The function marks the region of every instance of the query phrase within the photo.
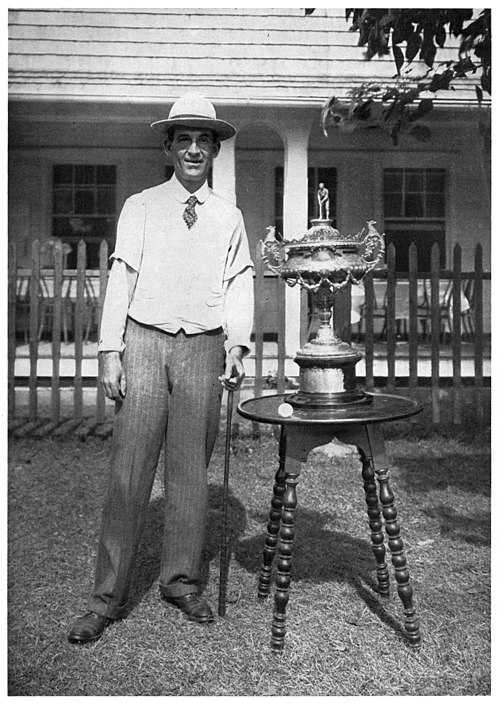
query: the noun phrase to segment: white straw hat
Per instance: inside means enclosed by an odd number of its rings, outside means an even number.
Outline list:
[[[154,122],[150,125],[155,131],[163,135],[172,127],[177,126],[181,126],[196,129],[210,129],[216,132],[221,141],[233,137],[237,130],[229,123],[223,120],[217,119],[215,109],[211,102],[201,95],[193,93],[189,93],[182,96],[174,103],[170,111],[168,118]]]

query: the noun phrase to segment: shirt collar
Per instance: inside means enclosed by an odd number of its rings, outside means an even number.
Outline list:
[[[169,182],[173,196],[181,203],[186,203],[189,197],[193,195],[197,197],[199,203],[204,203],[210,193],[209,187],[206,180],[198,190],[193,193],[188,192],[174,174]]]

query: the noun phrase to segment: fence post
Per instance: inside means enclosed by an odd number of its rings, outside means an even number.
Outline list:
[[[75,307],[74,337],[75,353],[74,403],[74,420],[77,424],[81,423],[83,416],[83,389],[82,368],[83,346],[83,328],[86,266],[86,244],[83,238],[79,240],[77,248],[76,300]]]
[[[13,418],[15,414],[15,365],[16,343],[16,296],[17,274],[17,249],[15,243],[11,243],[8,248],[8,409],[9,417]]]
[[[418,380],[418,257],[416,243],[412,242],[409,249],[409,387],[410,393],[414,398],[417,394]],[[415,417],[411,420],[415,423]]]
[[[474,360],[475,376],[475,398],[476,416],[480,424],[483,422],[483,365],[484,349],[483,326],[483,253],[482,244],[477,244],[475,251],[475,265],[474,270],[475,274],[474,293],[474,309],[475,349]]]
[[[387,300],[386,323],[387,345],[387,365],[388,369],[387,386],[389,391],[394,391],[395,385],[395,369],[396,347],[396,332],[395,309],[396,280],[395,267],[395,256],[396,252],[394,244],[392,242],[388,245],[387,252]]]
[[[373,391],[374,387],[373,367],[374,361],[374,295],[373,272],[369,272],[364,279],[365,301],[364,309],[365,331],[365,384],[368,391]]]
[[[30,302],[30,320],[29,343],[30,368],[29,387],[29,422],[35,422],[38,414],[37,366],[38,362],[39,310],[40,270],[40,243],[38,239],[35,239],[32,244],[30,290],[29,296]]]
[[[53,247],[54,265],[54,287],[53,310],[52,343],[52,375],[51,398],[51,418],[53,423],[58,423],[60,418],[60,370],[61,348],[61,328],[62,306],[62,270],[63,265],[62,244],[61,240],[56,240]]]
[[[254,390],[256,397],[262,396],[263,380],[262,376],[263,354],[263,287],[264,283],[263,276],[263,263],[261,257],[260,241],[257,245],[255,255],[255,279],[254,290],[255,294],[254,323],[255,366]],[[254,432],[258,427],[254,426]]]
[[[461,424],[461,395],[462,389],[461,366],[461,329],[462,325],[461,302],[461,280],[462,258],[462,251],[460,245],[456,244],[453,251],[453,285],[452,308],[452,344],[453,366],[453,423],[457,425]]]
[[[441,326],[441,318],[439,288],[440,261],[439,256],[439,246],[436,242],[432,247],[431,252],[431,391],[432,413],[432,419],[435,424],[439,424],[440,420],[439,393],[439,349]]]
[[[107,285],[108,273],[108,245],[106,240],[102,240],[99,253],[99,288],[98,319],[98,330],[100,330],[101,319]],[[103,424],[105,417],[105,404],[106,402],[104,390],[100,382],[101,370],[101,364],[102,362],[98,354],[98,375],[96,380],[97,384],[96,393],[96,423]]]

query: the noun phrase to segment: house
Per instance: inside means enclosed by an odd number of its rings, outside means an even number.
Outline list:
[[[271,224],[289,237],[304,231],[315,212],[315,195],[320,181],[328,187],[333,224],[344,234],[355,234],[371,219],[396,245],[398,266],[404,268],[409,241],[416,240],[421,267],[426,270],[431,243],[439,241],[442,267],[451,267],[454,244],[462,245],[464,270],[473,270],[475,245],[482,244],[486,270],[491,269],[489,145],[487,139],[488,107],[478,107],[473,81],[464,79],[457,89],[439,97],[425,122],[430,129],[429,141],[418,141],[403,133],[396,147],[383,129],[332,130],[326,138],[320,126],[320,107],[333,95],[344,101],[352,88],[369,81],[389,81],[395,72],[391,56],[366,61],[342,9],[319,9],[307,17],[302,8],[187,8],[171,9],[23,9],[9,10],[9,239],[18,244],[19,266],[30,267],[30,241],[59,237],[70,246],[66,266],[75,267],[76,243],[82,236],[87,241],[89,268],[97,266],[98,242],[106,237],[112,250],[117,217],[124,200],[133,193],[161,182],[172,172],[150,122],[166,117],[173,101],[186,91],[199,91],[214,102],[219,116],[239,128],[236,139],[225,142],[213,168],[212,186],[237,202],[244,214],[252,253]],[[299,290],[287,289],[287,351],[292,357],[299,345]],[[448,39],[437,60],[456,59],[456,44]],[[266,278],[267,297],[272,301],[276,278]],[[485,311],[489,310],[490,289],[485,287]],[[271,313],[265,327],[272,330],[276,322]],[[485,314],[485,332],[489,331],[489,314]]]

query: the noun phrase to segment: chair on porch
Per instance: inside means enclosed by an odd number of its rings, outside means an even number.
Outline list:
[[[85,299],[84,308],[84,324],[85,326],[84,341],[88,342],[93,331],[98,331],[99,315],[99,296],[96,287],[95,281],[92,277],[87,275],[84,282]]]
[[[24,343],[27,344],[29,340],[30,316],[30,274],[17,275],[16,282],[16,308],[15,312],[16,320],[16,336],[20,334]]]
[[[40,276],[39,289],[40,318],[38,332],[38,340],[41,340],[44,331],[48,328],[52,333],[53,327],[55,306],[54,283],[53,274]],[[70,296],[70,286],[67,279],[63,277],[61,296],[61,323],[64,343],[68,345],[69,337],[68,331],[72,314],[72,302]]]
[[[450,341],[453,331],[453,281],[450,279],[439,280],[439,302],[440,320],[439,337],[441,342]],[[474,338],[474,324],[471,309],[470,296],[472,296],[471,288],[469,288],[469,295],[466,295],[465,290],[461,288],[460,295],[461,301],[460,305],[461,321],[461,335],[462,339],[471,340]],[[432,310],[431,287],[431,283],[428,278],[425,282],[425,294],[426,302],[424,312],[426,319],[425,323],[426,329],[431,329]],[[474,285],[472,281],[467,281],[470,285]]]

